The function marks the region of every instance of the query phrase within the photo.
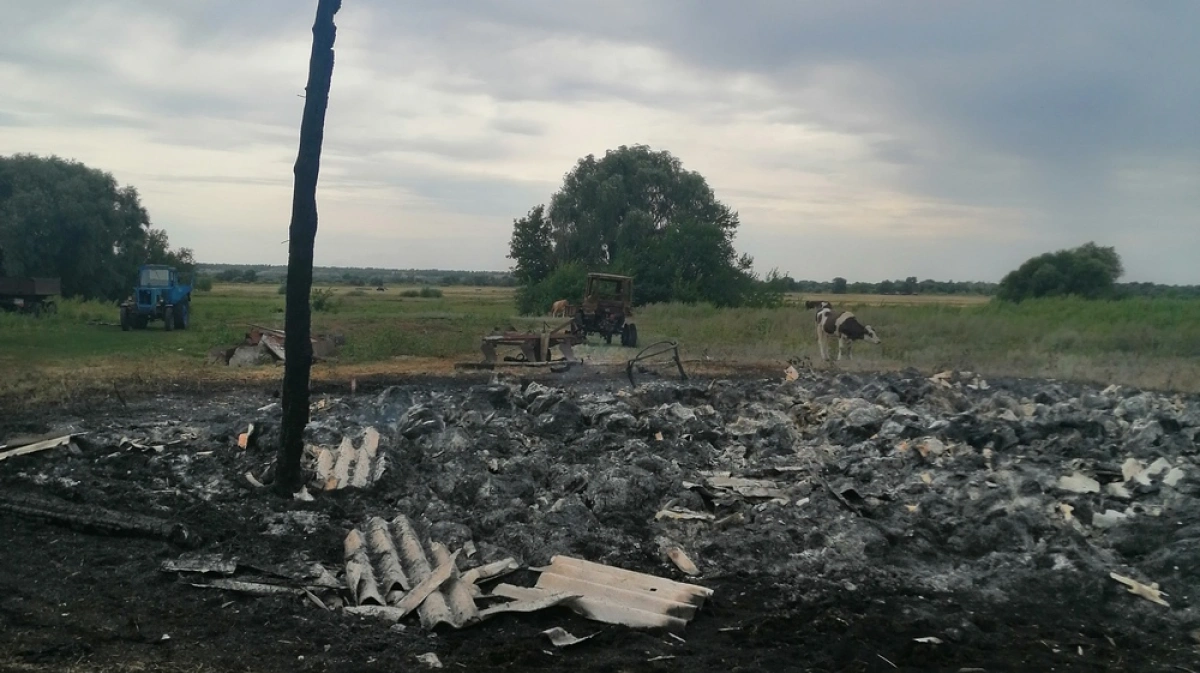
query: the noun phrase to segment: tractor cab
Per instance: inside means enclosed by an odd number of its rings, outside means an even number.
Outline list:
[[[622,346],[636,346],[637,340],[636,326],[633,322],[632,299],[633,277],[606,273],[588,273],[583,302],[573,318],[574,331],[585,334],[598,333],[604,338],[606,343],[611,343],[613,334],[619,334]]]
[[[131,295],[120,307],[121,326],[123,330],[144,329],[150,320],[163,320],[165,330],[187,329],[190,323],[190,310],[191,286],[180,282],[176,268],[164,265],[148,265],[140,266],[138,274],[138,281]]]
[[[173,285],[177,282],[177,273],[174,269],[164,266],[153,266],[147,265],[140,268],[139,279],[139,286],[144,287],[169,287]]]

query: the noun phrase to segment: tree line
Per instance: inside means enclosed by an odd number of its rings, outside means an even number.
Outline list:
[[[996,283],[969,281],[941,281],[930,279],[919,280],[914,275],[904,279],[886,280],[880,282],[850,281],[842,277],[836,277],[829,281],[797,280],[785,275],[774,280],[774,286],[785,292],[820,294],[928,295],[994,295],[998,286]]]
[[[154,227],[135,187],[119,185],[111,174],[71,160],[27,154],[0,156],[0,276],[60,277],[63,296],[115,300],[127,296],[135,281],[138,267],[143,264],[171,264],[186,273],[195,265],[192,250],[185,248],[171,249],[166,231]]]
[[[517,283],[511,272],[426,270],[400,270],[369,268],[327,267],[313,267],[313,281],[322,284],[345,284],[357,287],[375,287],[393,285],[425,285],[491,287],[512,287]],[[233,283],[286,283],[286,268],[280,266],[256,265],[200,264],[195,268],[199,283],[208,278],[210,282]]]

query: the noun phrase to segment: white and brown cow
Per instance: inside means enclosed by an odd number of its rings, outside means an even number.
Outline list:
[[[871,326],[862,324],[852,313],[835,311],[828,302],[823,302],[821,308],[817,311],[815,320],[817,331],[818,343],[822,359],[830,360],[826,340],[831,337],[838,339],[838,353],[837,360],[841,360],[842,356],[843,344],[845,344],[848,359],[852,359],[852,346],[855,341],[865,341],[875,344],[879,344],[880,340]]]

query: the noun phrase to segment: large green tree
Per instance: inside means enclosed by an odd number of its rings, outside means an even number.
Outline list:
[[[1124,272],[1121,260],[1114,248],[1097,246],[1093,241],[1076,248],[1044,253],[1028,260],[1017,269],[1007,274],[999,284],[997,296],[1001,300],[1019,302],[1025,299],[1052,296],[1076,296],[1091,299],[1115,297],[1116,281]]]
[[[153,228],[148,212],[141,204],[137,190],[131,186],[119,186],[111,174],[74,161],[24,154],[0,157],[0,275],[61,277],[63,295],[70,297],[117,299],[127,294],[134,283],[138,265],[146,263],[171,264],[188,272],[195,264],[190,249],[171,250],[165,230]]]
[[[553,281],[557,292],[565,275],[554,271],[568,267],[572,269],[565,277],[579,278],[577,269],[623,273],[635,276],[635,300],[638,304],[662,301],[707,301],[719,305],[742,305],[753,297],[758,284],[751,271],[752,258],[737,254],[732,243],[739,224],[738,214],[718,200],[702,175],[683,168],[681,161],[666,151],[654,151],[640,144],[608,151],[601,159],[591,155],[579,160],[547,207],[536,206],[526,217],[515,221],[509,256],[515,261],[514,274],[524,289],[517,295],[522,312],[543,312],[556,297],[538,285]]]

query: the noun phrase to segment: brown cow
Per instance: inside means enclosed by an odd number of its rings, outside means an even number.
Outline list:
[[[565,317],[569,304],[568,300],[564,299],[553,302],[551,310],[551,317]]]

